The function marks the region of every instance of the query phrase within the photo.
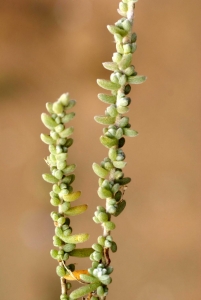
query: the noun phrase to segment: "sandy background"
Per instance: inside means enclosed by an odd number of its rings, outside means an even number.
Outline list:
[[[115,48],[112,37],[106,29],[106,24],[113,24],[119,17],[116,11],[119,1],[71,0],[40,0],[8,0],[0,2],[0,143],[1,187],[0,296],[1,300],[59,300],[60,288],[59,280],[55,273],[56,262],[50,257],[49,252],[52,246],[53,225],[49,215],[53,209],[49,203],[49,194],[50,186],[41,179],[41,174],[49,170],[42,159],[48,154],[47,148],[39,139],[40,132],[46,132],[40,120],[40,114],[45,111],[45,102],[54,101],[64,92],[68,91],[77,102],[75,109],[77,116],[71,124],[75,125],[74,145],[70,150],[70,162],[77,164],[75,188],[82,190],[83,196],[79,203],[88,203],[91,207],[85,214],[72,220],[74,233],[87,231],[92,234],[88,245],[94,243],[102,229],[91,221],[96,206],[101,203],[97,195],[97,178],[93,173],[91,167],[93,162],[100,162],[107,154],[107,150],[99,144],[99,137],[103,129],[93,121],[93,116],[104,112],[106,106],[98,100],[96,94],[103,91],[96,84],[96,78],[109,78],[109,72],[102,67],[102,61],[110,61]],[[138,49],[134,56],[133,62],[139,74],[148,75],[147,83],[132,88],[132,107],[129,115],[134,129],[138,130],[140,134],[137,138],[127,140],[125,148],[128,164],[125,173],[133,179],[126,193],[127,209],[116,221],[117,227],[113,235],[119,247],[118,252],[112,255],[112,264],[115,269],[108,299],[157,300],[201,300],[201,205],[200,201],[201,189],[201,161],[200,157],[201,143],[201,121],[200,114],[201,78],[200,0],[179,0],[159,1],[141,0],[136,6],[135,30],[138,35]],[[90,263],[87,259],[81,262],[74,259],[80,267],[89,267]]]

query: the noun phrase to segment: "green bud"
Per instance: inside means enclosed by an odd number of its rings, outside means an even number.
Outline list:
[[[112,191],[115,195],[118,191],[120,186],[117,182],[116,184],[114,184],[112,188]]]
[[[116,138],[118,139],[122,138],[123,134],[123,132],[122,128],[119,128],[116,132]]]
[[[61,246],[63,242],[62,241],[58,236],[53,236],[53,245],[59,247]]]
[[[63,112],[63,106],[61,102],[54,102],[52,106],[52,109],[54,113],[59,114]]]
[[[103,248],[100,244],[96,243],[95,242],[92,246],[93,249],[98,252],[102,253],[103,252]]]
[[[117,168],[120,169],[122,169],[126,166],[127,162],[121,161],[113,161],[113,165]]]
[[[114,37],[116,43],[121,43],[123,38],[120,34],[115,34]]]
[[[147,77],[146,76],[138,75],[136,76],[132,76],[128,77],[128,83],[133,84],[140,84],[146,81]]]
[[[117,90],[121,87],[120,84],[111,82],[112,81],[101,79],[97,79],[97,84],[101,87],[107,90]]]
[[[128,8],[128,5],[126,3],[120,2],[119,5],[119,9],[123,12],[127,12]]]
[[[125,85],[127,81],[127,77],[124,73],[123,76],[122,74],[119,80],[119,84],[121,85]]]
[[[71,216],[75,216],[83,213],[87,210],[88,206],[89,205],[84,204],[82,205],[81,205],[69,208],[65,213],[66,215]]]
[[[99,187],[98,190],[98,194],[101,199],[104,199],[112,197],[112,192],[111,191],[101,187]]]
[[[75,175],[73,174],[70,175],[65,177],[62,181],[63,183],[68,184],[72,184],[75,179]]]
[[[120,104],[117,108],[118,113],[123,114],[128,112],[129,110],[130,109],[126,106],[120,106]]]
[[[63,124],[60,124],[56,126],[55,129],[56,132],[59,133],[65,129],[63,128],[65,128]]]
[[[52,198],[51,197],[50,202],[53,206],[57,206],[60,205],[61,202],[59,198],[53,197],[55,198]]]
[[[70,100],[69,93],[64,93],[66,94],[62,94],[58,100],[58,102],[62,103],[62,105],[67,106]]]
[[[111,117],[115,118],[118,114],[117,109],[116,111],[116,106],[113,104],[108,107],[107,108],[107,113],[109,113]],[[116,121],[114,119],[114,122],[112,124]]]
[[[119,127],[124,128],[129,122],[129,118],[127,117],[122,117],[118,123]]]
[[[62,212],[64,213],[68,210],[70,210],[68,209],[72,206],[71,205],[69,202],[65,202],[61,204],[63,205],[60,206]]]
[[[112,161],[116,159],[117,154],[117,150],[113,148],[110,148],[108,154],[109,157]]]
[[[97,295],[100,297],[104,296],[104,289],[102,285],[98,287],[97,290]]]
[[[74,118],[75,114],[76,113],[72,112],[67,114],[62,118],[62,122],[64,123],[67,123],[68,122]]]
[[[91,275],[84,274],[80,274],[80,278],[86,283],[98,283],[99,282],[100,284],[100,280],[97,280],[99,279]]]
[[[66,161],[59,161],[58,159],[57,164],[57,169],[60,170],[64,170],[65,169],[67,165]]]
[[[53,109],[52,108],[53,104],[49,102],[46,103],[46,108],[49,113],[52,114],[53,113]]]
[[[124,200],[120,201],[117,205],[117,208],[115,213],[114,214],[115,218],[116,217],[121,214],[124,209],[125,209],[126,205],[126,201]]]
[[[81,195],[81,191],[76,191],[78,192],[70,193],[68,194],[63,196],[64,201],[71,202],[72,202],[78,199]]]
[[[131,76],[135,71],[135,69],[133,65],[129,67],[124,71],[127,76]]]
[[[106,248],[110,248],[112,246],[112,242],[107,240],[106,240],[104,245]]]
[[[96,122],[100,124],[107,125],[114,124],[115,122],[115,117],[107,116],[95,116],[94,118]]]
[[[104,180],[103,178],[99,178],[98,181],[99,186],[102,186],[102,184]]]
[[[115,73],[112,73],[110,76],[110,81],[114,83],[119,83],[119,80]]]
[[[119,67],[123,70],[124,70],[130,66],[132,61],[132,54],[130,53],[126,54],[125,53],[122,57],[121,62],[120,60]],[[128,77],[128,81],[130,84],[130,82]]]
[[[113,54],[112,58],[113,62],[118,63],[121,61],[122,57],[122,55],[120,53],[116,52],[114,53]]]
[[[114,146],[117,146],[118,142],[119,141],[115,138],[112,139],[106,136],[101,136],[100,139],[101,145],[102,143],[105,147],[110,148]]]
[[[41,119],[43,123],[47,128],[51,130],[52,129],[54,129],[57,125],[57,124],[50,116],[45,113],[42,113],[41,115]]]
[[[61,146],[59,145],[57,145],[56,148],[56,153],[58,154],[63,152],[63,150]]]
[[[138,135],[138,132],[134,130],[126,128],[124,128],[123,131],[125,136],[134,137]]]
[[[99,262],[102,258],[103,254],[99,252],[95,251],[94,250],[93,255],[94,260]]]
[[[61,154],[56,154],[56,156],[55,156],[57,161],[63,162],[64,160],[65,162],[68,156],[68,154],[66,153],[59,153]]]
[[[72,232],[72,230],[73,229],[69,228],[63,231],[63,235],[62,238],[65,237],[63,238],[70,236]]]
[[[122,24],[124,30],[129,31],[131,30],[132,26],[132,22],[130,22],[127,18]]]
[[[100,212],[98,215],[98,218],[101,223],[104,222],[108,221],[108,214],[104,212]]]
[[[88,240],[89,238],[89,234],[85,233],[80,234],[67,236],[66,237],[62,236],[61,239],[66,243],[71,243],[73,244],[82,243]]]
[[[106,178],[108,176],[109,172],[110,171],[106,170],[96,163],[93,163],[92,167],[94,172],[95,172],[95,174],[102,178]]]
[[[59,227],[55,227],[55,235],[60,238],[62,237],[63,233],[62,229]]]
[[[108,221],[104,223],[103,224],[103,225],[106,229],[107,231],[114,230],[116,226],[115,225],[112,221]]]
[[[124,30],[119,28],[119,27],[112,25],[107,25],[107,28],[111,34],[120,34],[121,36],[125,36],[127,33],[128,32]]]
[[[106,212],[105,207],[101,206],[97,206],[97,210],[100,212],[105,212],[105,210]]]
[[[105,103],[112,104],[114,104],[116,101],[116,96],[107,95],[107,94],[100,93],[99,95],[98,93],[98,98]]]
[[[49,149],[50,153],[55,154],[56,154],[56,147],[53,145],[49,145]]]
[[[105,188],[107,189],[105,190],[110,190],[111,189],[111,185],[109,181],[110,180],[105,179],[102,184],[102,187]]]
[[[110,214],[114,214],[116,211],[116,207],[111,205],[107,206],[107,212]]]
[[[59,194],[60,190],[61,191],[60,187],[56,184],[54,184],[53,187],[53,192],[57,194]]]
[[[57,221],[60,216],[58,213],[53,211],[53,213],[52,211],[50,215],[53,220],[53,221]]]
[[[66,252],[70,252],[74,250],[76,246],[75,244],[68,244],[70,243],[66,244],[63,246],[63,250]]]
[[[57,259],[58,252],[59,251],[54,249],[50,251],[50,254],[53,259]]]
[[[74,300],[75,299],[77,299],[82,297],[96,290],[99,285],[100,287],[101,283],[99,282],[95,282],[97,283],[93,283],[83,286],[82,286],[79,288],[75,290],[70,294],[70,298]]]
[[[101,246],[105,246],[104,245],[106,238],[103,236],[99,236],[97,240],[98,241],[98,245],[99,243]]]
[[[91,248],[83,248],[81,249],[74,249],[68,253],[70,254],[68,255],[75,257],[88,257],[95,251]]]
[[[47,173],[46,173],[42,175],[43,178],[46,182],[51,183],[57,183],[58,181],[58,179],[52,175]]]
[[[76,102],[75,100],[70,100],[68,104],[68,105],[64,108],[69,109],[75,106]]]
[[[66,175],[70,173],[74,172],[74,171],[76,167],[76,165],[74,164],[70,165],[68,165],[63,171],[64,174]]]
[[[116,49],[118,53],[123,54],[124,54],[123,44],[121,43],[116,43]]]
[[[63,176],[63,172],[61,170],[57,170],[54,172],[54,176],[58,179],[57,181],[57,183],[59,179],[60,180]]]
[[[58,222],[59,225],[61,225],[65,224],[66,218],[64,217],[60,217],[57,222]]]
[[[112,71],[117,71],[118,69],[118,65],[114,62],[104,62],[103,65],[105,69]]]
[[[93,219],[93,221],[97,224],[101,223],[100,222],[99,219],[95,216],[91,218]]]
[[[48,135],[42,133],[40,136],[42,141],[46,144],[49,144],[50,145],[55,143],[54,139]]]
[[[117,11],[121,16],[126,17],[127,17],[127,12],[124,12],[119,9],[117,9]]]
[[[73,133],[74,129],[73,127],[70,127],[63,130],[63,131],[59,133],[62,138],[67,138],[68,137]]]
[[[114,254],[117,250],[117,244],[114,242],[112,242],[111,250]]]
[[[62,266],[57,266],[56,268],[56,272],[59,277],[62,277],[66,275],[66,271],[64,267]]]
[[[112,278],[108,275],[103,275],[99,277],[100,281],[105,285],[107,285],[111,283],[112,282]]]

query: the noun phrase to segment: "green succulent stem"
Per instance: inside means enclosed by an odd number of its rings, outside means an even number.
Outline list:
[[[101,144],[109,149],[107,157],[99,164],[93,163],[93,170],[99,177],[99,181],[98,196],[106,201],[106,206],[98,206],[93,218],[94,222],[100,224],[103,228],[103,232],[102,236],[98,238],[98,245],[102,247],[102,256],[97,254],[98,249],[97,245],[94,246],[95,252],[91,255],[93,275],[106,279],[103,283],[102,289],[98,287],[96,293],[97,299],[105,300],[108,293],[107,285],[111,283],[110,272],[109,270],[111,261],[110,252],[116,252],[117,246],[111,235],[115,227],[114,217],[117,217],[125,208],[127,202],[123,199],[127,184],[132,180],[128,177],[124,177],[123,169],[126,165],[123,147],[125,143],[125,136],[135,137],[137,134],[136,130],[131,129],[129,118],[124,115],[129,112],[129,106],[132,100],[128,96],[131,90],[130,84],[136,84],[143,83],[147,77],[137,75],[135,68],[132,64],[132,56],[136,49],[136,34],[132,32],[135,4],[138,0],[122,0],[119,5],[118,13],[123,17],[114,24],[107,26],[109,32],[113,34],[116,44],[116,51],[113,55],[112,62],[107,62],[103,63],[104,67],[113,72],[110,76],[110,80],[100,79],[97,80],[98,85],[103,88],[110,91],[112,95],[104,94],[98,94],[99,99],[109,105],[106,110],[104,116],[95,116],[95,121],[103,125],[108,125],[103,130],[103,134],[100,138]],[[101,275],[101,269],[103,274],[108,274],[109,277],[104,277]]]

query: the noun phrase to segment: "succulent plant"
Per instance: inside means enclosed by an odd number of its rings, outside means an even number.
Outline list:
[[[56,271],[61,281],[61,293],[60,300],[78,299],[105,300],[108,294],[108,286],[112,281],[111,274],[113,270],[111,263],[110,252],[117,252],[117,246],[111,234],[115,227],[115,218],[121,214],[127,205],[123,195],[132,178],[124,176],[124,169],[126,165],[123,147],[125,143],[125,137],[135,137],[139,133],[131,128],[129,117],[125,116],[129,111],[131,100],[129,96],[132,84],[141,84],[147,79],[144,75],[138,75],[132,62],[132,57],[136,49],[137,34],[132,32],[135,4],[138,0],[123,0],[119,4],[118,13],[122,16],[115,24],[106,26],[114,38],[116,45],[116,50],[113,54],[112,61],[103,63],[104,68],[111,71],[110,80],[102,79],[97,80],[98,85],[104,89],[109,90],[111,94],[99,93],[98,98],[108,105],[104,115],[95,116],[95,121],[103,125],[103,134],[100,138],[100,143],[108,149],[108,156],[103,159],[101,163],[93,163],[92,169],[98,177],[98,188],[97,192],[101,202],[94,214],[93,221],[103,227],[103,234],[97,238],[97,242],[93,244],[91,248],[76,249],[76,244],[85,242],[89,237],[88,233],[72,234],[70,223],[70,217],[86,212],[87,204],[72,206],[70,205],[82,195],[80,191],[73,192],[72,184],[75,179],[75,164],[67,165],[68,150],[73,144],[72,134],[75,128],[71,127],[65,128],[65,124],[75,117],[74,112],[66,113],[76,104],[75,100],[70,100],[69,93],[63,94],[56,102],[45,104],[49,114],[43,113],[41,117],[43,123],[50,131],[49,135],[41,134],[42,141],[49,145],[50,154],[45,161],[50,167],[50,174],[43,174],[43,179],[53,185],[50,194],[50,203],[59,209],[50,213],[55,225],[55,234],[53,238],[53,245],[59,248],[51,250],[51,256],[59,262]],[[75,264],[66,264],[70,256],[83,257],[89,257],[93,265],[87,270],[75,270]],[[71,287],[70,280],[76,280],[84,285],[73,291],[69,295],[68,291]]]

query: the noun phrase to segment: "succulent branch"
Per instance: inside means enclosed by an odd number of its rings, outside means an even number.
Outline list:
[[[65,112],[75,105],[75,101],[70,99],[68,94],[63,94],[55,103],[47,103],[46,107],[50,115],[42,113],[42,122],[50,130],[50,134],[41,134],[42,141],[49,145],[50,154],[45,161],[50,167],[51,174],[43,174],[43,179],[53,184],[50,203],[58,207],[58,211],[53,211],[51,215],[55,226],[55,234],[53,238],[53,245],[59,248],[51,250],[51,256],[59,262],[56,270],[61,282],[61,293],[60,300],[74,300],[82,298],[84,300],[105,300],[108,294],[108,286],[112,281],[111,275],[113,268],[111,262],[110,252],[117,252],[117,246],[111,234],[115,227],[114,218],[120,215],[126,207],[126,201],[123,196],[132,178],[124,176],[124,169],[126,165],[123,147],[125,143],[125,136],[134,137],[139,133],[131,128],[129,117],[124,115],[129,112],[131,99],[128,95],[131,90],[131,84],[141,84],[146,80],[146,76],[138,75],[132,62],[132,57],[136,49],[137,34],[132,32],[135,3],[139,0],[121,0],[118,11],[122,18],[113,25],[107,25],[108,30],[114,37],[117,51],[113,53],[112,61],[103,63],[104,68],[111,71],[110,80],[102,79],[97,80],[98,85],[104,89],[109,90],[112,94],[99,93],[98,98],[108,105],[104,115],[95,116],[95,121],[105,126],[100,139],[101,144],[108,149],[108,155],[100,164],[93,163],[92,169],[98,177],[98,196],[106,202],[97,208],[93,218],[94,222],[101,225],[104,231],[91,248],[76,249],[76,245],[87,240],[89,236],[86,232],[73,235],[69,217],[78,215],[84,212],[87,208],[86,204],[71,207],[71,203],[80,197],[81,191],[74,192],[72,185],[75,178],[74,172],[75,164],[68,165],[66,161],[68,157],[68,149],[74,141],[69,137],[73,132],[73,127],[65,128],[64,124],[73,119],[75,114]],[[75,270],[75,264],[67,264],[68,256],[83,257],[89,257],[93,265],[87,270]],[[68,294],[73,279],[84,285]]]
[[[72,184],[75,179],[75,175],[73,173],[75,169],[75,164],[68,165],[67,162],[69,148],[73,143],[73,139],[70,137],[73,132],[74,128],[70,127],[65,128],[65,124],[75,117],[75,113],[73,112],[67,113],[66,111],[75,105],[75,100],[70,100],[69,94],[64,94],[55,102],[45,104],[49,114],[43,113],[41,117],[43,124],[50,130],[50,134],[41,134],[41,140],[45,143],[49,145],[50,154],[45,161],[50,168],[50,173],[43,174],[43,179],[49,183],[53,184],[50,194],[50,202],[54,207],[58,207],[58,210],[51,212],[51,217],[54,222],[55,228],[55,234],[53,237],[53,245],[59,248],[50,251],[51,256],[58,261],[59,264],[56,269],[57,274],[60,278],[61,284],[61,293],[60,300],[69,300],[68,291],[71,287],[71,284],[66,280],[79,280],[74,273],[75,268],[74,264],[67,265],[67,261],[70,256],[83,257],[89,256],[94,250],[90,248],[76,249],[76,244],[85,242],[90,236],[86,233],[77,234],[73,235],[69,217],[78,215],[86,211],[87,207],[86,204],[75,206],[71,206],[71,203],[78,199],[82,193],[79,191],[74,192],[73,189]]]
[[[124,199],[124,194],[128,184],[132,179],[124,176],[123,170],[126,165],[123,147],[125,143],[125,136],[133,137],[137,136],[138,132],[132,129],[128,117],[123,114],[128,113],[131,99],[128,95],[131,90],[131,84],[139,84],[145,81],[147,77],[138,75],[133,64],[132,66],[132,56],[136,49],[136,43],[137,37],[136,33],[132,33],[132,29],[134,17],[135,0],[123,0],[119,5],[118,11],[122,18],[113,25],[108,25],[107,27],[110,33],[113,34],[116,44],[116,51],[112,57],[112,61],[103,63],[104,68],[111,71],[110,80],[100,79],[97,80],[98,85],[107,90],[111,91],[111,95],[100,93],[97,98],[110,105],[106,108],[105,115],[95,116],[95,121],[105,126],[100,141],[102,145],[109,149],[108,155],[100,164],[94,163],[92,167],[95,173],[99,178],[98,196],[106,201],[106,206],[98,206],[93,219],[95,223],[101,224],[103,231],[103,235],[99,237],[97,242],[91,246],[95,250],[90,256],[92,263],[92,268],[88,270],[90,274],[100,280],[101,284],[93,294],[94,299],[106,299],[108,292],[108,286],[112,280],[110,276],[113,270],[111,266],[110,249],[113,253],[117,251],[117,246],[110,232],[115,229],[115,223],[112,218],[119,216],[127,205]]]

